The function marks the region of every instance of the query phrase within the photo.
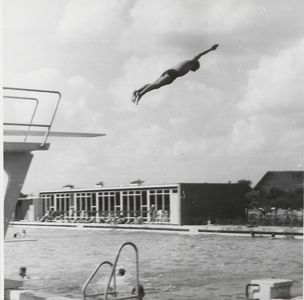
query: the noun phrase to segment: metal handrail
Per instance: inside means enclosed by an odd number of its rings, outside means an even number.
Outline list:
[[[50,130],[52,126],[55,116],[57,112],[58,108],[61,98],[61,93],[57,91],[44,90],[36,89],[17,88],[7,87],[3,87],[4,90],[6,90],[21,91],[30,92],[47,93],[54,94],[58,95],[57,103],[56,104],[51,120],[49,125],[47,125],[41,126],[39,127],[47,127],[47,130],[42,143],[39,147],[43,147],[45,144],[49,135]],[[27,124],[19,123],[19,126],[29,126],[29,124]],[[3,125],[16,125],[16,123],[10,124],[12,123],[7,123]],[[33,126],[38,126],[40,125],[36,124],[37,125],[32,124],[30,125]]]
[[[47,127],[48,129],[49,125],[41,124],[36,124],[20,123],[10,123],[7,122],[3,123],[3,125],[16,126],[25,126],[40,127]]]
[[[25,97],[8,96],[7,96],[4,96],[4,98],[9,99],[18,99],[23,100],[36,101],[36,103],[34,111],[31,118],[30,123],[31,124],[32,124],[34,117],[36,113],[39,102],[39,100],[37,98]],[[27,137],[26,135],[24,141],[25,142],[27,138]],[[31,126],[30,124],[28,129],[29,130]]]
[[[115,272],[118,260],[122,250],[125,246],[129,245],[133,247],[135,251],[136,259],[136,294],[133,296],[127,296],[115,298],[117,300],[134,299],[138,299],[139,293],[139,278],[138,259],[138,250],[135,244],[131,242],[126,242],[120,247],[113,266],[111,275],[110,277],[104,294],[105,296],[104,300],[108,300],[109,288],[113,277],[114,279],[114,292],[116,295],[116,289]]]
[[[110,261],[105,261],[98,265],[88,279],[84,285],[82,289],[82,294],[83,300],[85,300],[87,296],[88,297],[95,297],[99,296],[104,295],[104,300],[108,300],[108,295],[112,295],[114,296],[116,300],[137,299],[139,299],[139,280],[138,259],[138,250],[135,244],[131,242],[126,242],[120,247],[114,263],[113,265]],[[129,245],[133,247],[135,251],[136,257],[136,294],[134,295],[120,297],[116,297],[118,293],[117,294],[116,287],[116,275],[115,273],[118,260],[122,250],[126,245]],[[111,265],[112,269],[111,274],[108,283],[104,292],[105,293],[102,293],[86,294],[86,290],[89,284],[96,274],[100,268],[100,267],[105,264]],[[113,283],[114,291],[109,291],[112,280],[113,278]]]
[[[105,262],[100,263],[95,269],[88,279],[84,285],[82,289],[82,292],[83,300],[87,299],[85,298],[88,297],[95,297],[100,295],[104,295],[104,293],[88,294],[86,294],[86,291],[87,287],[100,268],[103,265],[107,264],[113,267],[113,265],[112,263],[108,261],[103,261]]]

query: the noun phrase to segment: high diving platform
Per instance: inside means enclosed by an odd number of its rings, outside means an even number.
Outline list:
[[[95,137],[104,136],[105,134],[86,133],[70,132],[65,132],[51,131],[48,133],[48,137]],[[17,130],[4,130],[4,135],[11,136],[22,136],[26,137],[35,136],[39,137],[45,135],[45,133],[41,131],[18,130]]]
[[[3,166],[8,178],[5,186],[4,201],[4,237],[5,235],[13,214],[23,185],[33,157],[32,151],[44,151],[50,149],[49,137],[55,137],[88,138],[105,136],[105,134],[99,133],[63,132],[51,130],[61,99],[61,93],[57,91],[7,87],[3,87]]]

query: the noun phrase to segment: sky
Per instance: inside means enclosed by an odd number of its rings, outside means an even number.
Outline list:
[[[33,151],[34,157],[22,189],[23,193],[37,195],[39,191],[57,189],[70,183],[78,188],[90,188],[102,180],[106,186],[126,186],[132,181],[140,179],[146,184],[190,182],[227,183],[244,179],[252,181],[253,187],[267,171],[303,171],[304,135],[304,35],[303,0],[297,0],[212,0],[4,0],[2,9],[3,21],[3,86],[59,91],[62,96],[52,127],[54,131],[102,133],[106,136],[91,138],[49,138],[50,147],[49,151]],[[156,80],[166,70],[190,58],[218,43],[217,49],[200,58],[201,68],[175,80],[172,84],[145,94],[137,106],[130,101],[133,91]],[[4,101],[4,119],[18,119],[18,110],[22,109],[22,117],[30,115],[34,107],[14,103],[9,106]],[[48,120],[51,107],[55,102],[44,96],[43,109],[37,112],[37,121]]]

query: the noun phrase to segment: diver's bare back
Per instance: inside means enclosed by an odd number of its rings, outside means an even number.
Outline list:
[[[186,60],[182,62],[181,62],[172,68],[173,69],[177,71],[179,75],[179,77],[183,76],[188,73],[191,69],[192,65],[192,60]]]

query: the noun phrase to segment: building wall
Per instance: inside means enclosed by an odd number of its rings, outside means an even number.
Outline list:
[[[170,224],[179,225],[181,225],[181,206],[180,197],[179,193],[171,193],[170,198]]]
[[[34,200],[33,198],[34,212],[35,220],[40,219],[43,215],[42,203],[41,199],[37,198],[35,198]]]
[[[155,205],[155,210],[162,210],[167,212],[172,224],[179,224],[180,220],[180,215],[178,191],[178,184],[173,185],[169,185],[141,186],[125,188],[118,188],[83,189],[76,189],[41,192],[40,195],[43,213],[47,211],[59,211],[66,214],[73,208],[72,215],[74,219],[80,218],[82,211],[93,212],[99,219],[104,213],[107,217],[112,212],[117,216],[121,213],[130,221],[134,220],[135,215],[141,214],[145,222],[150,220],[149,210],[152,204]],[[173,206],[173,212],[171,209]]]
[[[206,223],[208,219],[213,223],[219,222],[224,223],[230,220],[234,220],[238,219],[241,221],[245,221],[245,189],[244,185],[238,184],[181,184],[180,190],[181,196],[181,225],[189,225]]]
[[[21,198],[19,199],[18,200],[15,209],[15,214],[14,219],[17,220],[24,220],[29,209],[30,205],[34,204],[32,199],[25,199]]]
[[[103,188],[96,190],[92,190],[88,189],[63,191],[41,192],[40,197],[43,203],[43,212],[48,210],[63,211],[68,212],[72,206],[73,210],[73,217],[79,218],[82,210],[89,211],[95,211],[99,218],[102,213],[118,212],[117,213],[123,212],[125,217],[132,221],[135,213],[141,212],[145,221],[149,221],[150,217],[148,212],[152,204],[156,205],[156,210],[162,209],[168,211],[170,216],[169,221],[171,224],[182,225],[202,224],[202,219],[206,223],[209,218],[212,223],[238,219],[243,222],[245,218],[245,189],[244,185],[238,184],[221,184],[181,183],[170,186],[162,185],[133,187],[127,188]],[[199,224],[196,220],[200,220]]]
[[[34,220],[37,220],[37,218],[41,218],[43,214],[42,207],[42,203],[41,199],[34,197],[32,198],[19,198],[15,208],[15,211],[14,220],[24,220],[29,217],[29,211],[33,210],[32,211],[31,214],[32,214],[31,218]]]

